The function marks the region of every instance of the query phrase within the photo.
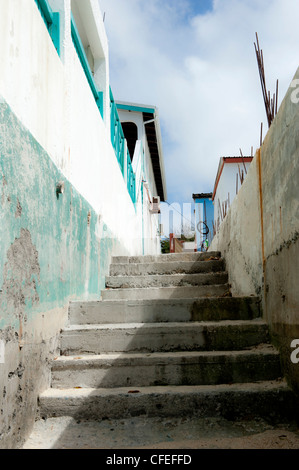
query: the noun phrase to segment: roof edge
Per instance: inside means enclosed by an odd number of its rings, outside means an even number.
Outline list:
[[[255,157],[249,156],[251,157],[245,156],[243,157],[240,156],[236,157],[221,157],[220,159],[218,168],[215,181],[213,193],[212,198],[212,200],[214,200],[217,189],[219,182],[224,166],[225,163],[250,163],[253,159]]]
[[[160,121],[158,108],[155,106],[135,103],[120,101],[116,100],[115,102],[117,109],[126,111],[131,112],[138,112],[143,114],[149,114],[153,115],[153,121],[157,142],[159,158],[160,173],[162,184],[162,193],[157,189],[162,202],[167,200],[167,190],[165,172],[164,155],[163,157],[162,141]],[[155,179],[156,180],[156,176],[154,171]],[[155,180],[156,184],[157,187],[157,180],[156,182]]]

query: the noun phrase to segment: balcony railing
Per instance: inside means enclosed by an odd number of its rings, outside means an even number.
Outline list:
[[[133,170],[130,155],[128,150],[127,152],[127,185],[128,191],[130,195],[133,202],[134,204],[136,201],[136,179],[135,174]]]
[[[111,89],[110,90],[110,106],[111,142],[122,173],[127,182],[127,188],[134,205],[136,201],[136,177],[133,169],[129,152],[127,148],[125,139],[117,108]],[[75,21],[73,15],[71,15],[71,35],[74,46],[95,100],[103,119],[103,92],[99,91],[95,82]],[[51,8],[47,0],[34,0],[40,12],[58,53],[60,53],[59,16],[59,13],[54,13]]]
[[[90,87],[97,105],[103,119],[103,92],[99,91],[93,77],[93,75],[89,65],[88,60],[85,53],[84,47],[81,40],[73,15],[71,15],[71,30],[72,40],[78,56]]]
[[[34,0],[39,10],[42,17],[47,28],[53,43],[57,51],[58,55],[60,55],[60,16],[58,12],[53,12],[47,0]]]
[[[111,139],[112,145],[114,149],[122,174],[124,174],[124,163],[125,157],[124,159],[125,140],[123,131],[121,123],[119,117],[116,104],[110,87],[110,115],[111,135]]]
[[[129,152],[125,143],[125,139],[116,104],[114,99],[113,94],[110,87],[110,97],[111,139],[112,145],[122,173],[125,179],[126,174],[127,184],[127,188],[133,203],[135,204],[136,200],[136,179],[135,174],[132,167],[131,158]]]

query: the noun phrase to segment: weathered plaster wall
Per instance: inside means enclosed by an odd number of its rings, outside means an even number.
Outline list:
[[[210,248],[221,250],[225,256],[234,294],[261,294],[264,316],[270,326],[273,340],[281,350],[284,369],[290,383],[299,393],[299,364],[293,364],[290,358],[292,350],[290,345],[292,340],[299,338],[299,291],[298,287],[299,275],[299,200],[298,196],[299,164],[299,105],[294,98],[294,89],[291,85],[269,130],[261,148],[257,152],[242,187]],[[299,68],[294,78],[299,79]]]
[[[0,364],[0,448],[14,448],[28,433],[34,420],[38,394],[49,385],[49,372],[48,361],[56,354],[58,337],[61,329],[66,324],[68,304],[71,299],[100,299],[112,255],[139,255],[146,249],[148,254],[156,254],[161,251],[158,236],[152,235],[147,226],[148,208],[139,193],[137,208],[132,202],[111,143],[110,122],[108,42],[97,0],[85,0],[82,18],[95,55],[95,80],[104,87],[104,120],[97,106],[71,39],[71,0],[49,0],[49,4],[60,13],[61,49],[58,55],[34,0],[0,0],[0,151],[0,339],[5,345],[5,362]],[[59,194],[56,190],[58,182],[63,182],[64,192]],[[82,10],[82,0],[76,2]]]
[[[285,369],[295,387],[299,392],[299,364],[293,364],[290,360],[290,345],[292,340],[299,338],[299,291],[298,287],[299,277],[299,193],[298,189],[299,177],[299,104],[294,101],[292,97],[295,88],[290,87],[277,116],[273,123],[261,149],[261,173],[262,185],[263,219],[264,274],[265,278],[264,308],[266,319],[270,323],[275,340],[282,350]],[[299,68],[294,78],[299,79]]]
[[[67,321],[68,299],[98,298],[103,287],[112,252],[119,249],[118,242],[112,238],[109,229],[86,201],[63,176],[43,149],[16,117],[2,98],[0,105],[0,244],[0,337],[5,343],[5,363],[0,365],[0,448],[15,447],[21,437],[25,435],[34,419],[38,393],[48,385],[49,375],[48,362],[55,353],[59,331]],[[64,183],[64,194],[56,193],[56,185],[61,179]]]

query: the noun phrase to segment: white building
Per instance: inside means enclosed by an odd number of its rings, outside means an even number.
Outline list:
[[[69,301],[100,300],[112,255],[160,254],[158,202],[167,198],[158,110],[153,106],[117,107],[110,87],[108,42],[98,0],[0,0],[0,171],[1,187],[0,210],[0,407],[3,411],[0,422],[0,448],[14,448],[28,432],[34,420],[38,394],[50,384],[48,362],[55,355],[60,331],[67,324]],[[120,121],[127,121],[128,112],[138,128],[132,163],[126,148],[131,148],[131,138],[127,145]],[[11,371],[15,371],[13,380],[8,379]]]
[[[0,76],[0,93],[19,118],[49,155],[57,167],[102,218],[116,239],[120,240],[127,252],[134,254],[142,253],[142,222],[126,186],[126,168],[120,168],[118,164],[118,150],[110,141],[119,137],[119,128],[111,129],[111,93],[109,81],[109,63],[108,44],[98,0],[10,0],[1,3],[1,16],[0,20],[1,32],[0,54],[2,69]],[[155,177],[159,178],[158,173],[153,173],[151,159],[146,163],[151,171],[149,184],[155,187]],[[148,240],[147,249],[149,253],[157,251],[157,241],[155,236],[152,245]],[[162,169],[163,160],[160,141],[159,156]],[[162,191],[166,194],[165,179],[163,174]],[[135,188],[137,192],[134,198],[139,199],[140,186]],[[152,235],[144,231],[143,237],[149,239]],[[147,152],[145,158],[150,158]],[[42,15],[45,21],[41,21]]]
[[[248,169],[253,157],[221,157],[220,159],[212,196],[214,207],[214,226],[217,231],[239,189],[246,176]]]
[[[156,215],[160,213],[160,203],[166,200],[166,185],[159,117],[159,113],[157,108],[153,106],[123,102],[116,103],[119,118],[121,122],[126,144],[125,158],[129,168],[128,179],[131,173],[135,175],[136,195],[136,202],[138,209],[144,212],[140,214],[143,222],[143,233],[148,235],[144,237],[143,253],[148,253],[152,250],[151,245],[156,238],[158,244],[157,251],[160,251],[159,224],[159,219]]]

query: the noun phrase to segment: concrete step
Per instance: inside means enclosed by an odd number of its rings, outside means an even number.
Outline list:
[[[183,253],[175,253],[163,254],[155,256],[150,255],[140,256],[117,256],[112,258],[112,264],[126,264],[131,263],[136,264],[142,263],[146,264],[151,263],[171,262],[178,261],[180,262],[185,261],[190,261],[194,262],[199,261],[203,261],[217,259],[221,258],[221,252],[193,252],[189,253],[185,252]]]
[[[176,298],[180,299],[187,298],[214,297],[219,297],[231,294],[230,293],[230,288],[229,284],[222,284],[218,285],[194,286],[159,287],[137,288],[111,289],[102,290],[102,298],[104,301],[119,300],[139,300],[172,299]]]
[[[89,325],[73,325],[63,330],[61,337],[61,355],[99,354],[110,352],[160,352],[202,350],[200,351],[219,350],[237,350],[269,342],[268,325],[259,319],[248,321],[196,322],[162,323],[143,323],[121,324]]]
[[[108,276],[106,279],[106,288],[137,288],[160,287],[165,287],[176,286],[180,287],[185,286],[194,286],[219,285],[228,283],[228,275],[225,271],[220,273],[181,274],[167,275],[132,276]]]
[[[88,388],[140,387],[162,385],[208,385],[226,383],[242,383],[278,379],[281,375],[280,359],[278,353],[272,346],[264,345],[257,348],[242,351],[178,352],[173,353],[133,354],[124,353],[120,354],[107,354],[88,356],[62,356],[53,361],[52,372],[52,387],[59,388],[84,387]]]
[[[70,324],[76,325],[87,324],[136,323],[205,321],[238,320],[250,320],[261,316],[260,301],[259,297],[230,297],[214,298],[191,299],[146,300],[126,301],[108,301],[70,302],[69,309],[69,318]]]
[[[133,388],[129,387],[109,389],[101,388],[77,388],[63,389],[49,388],[39,396],[39,405],[40,417],[45,418],[59,416],[69,416],[79,419],[115,419],[139,416],[156,417],[181,417],[186,416],[209,417],[222,417],[230,420],[263,418],[270,422],[282,423],[294,419],[294,410],[299,410],[293,393],[284,381],[266,381],[256,383],[184,386],[162,386]]]
[[[178,274],[187,273],[192,274],[197,273],[220,272],[225,270],[225,263],[223,259],[195,261],[171,261],[152,263],[141,262],[139,263],[112,263],[110,266],[110,276],[139,276],[143,275],[144,276],[162,274]]]

